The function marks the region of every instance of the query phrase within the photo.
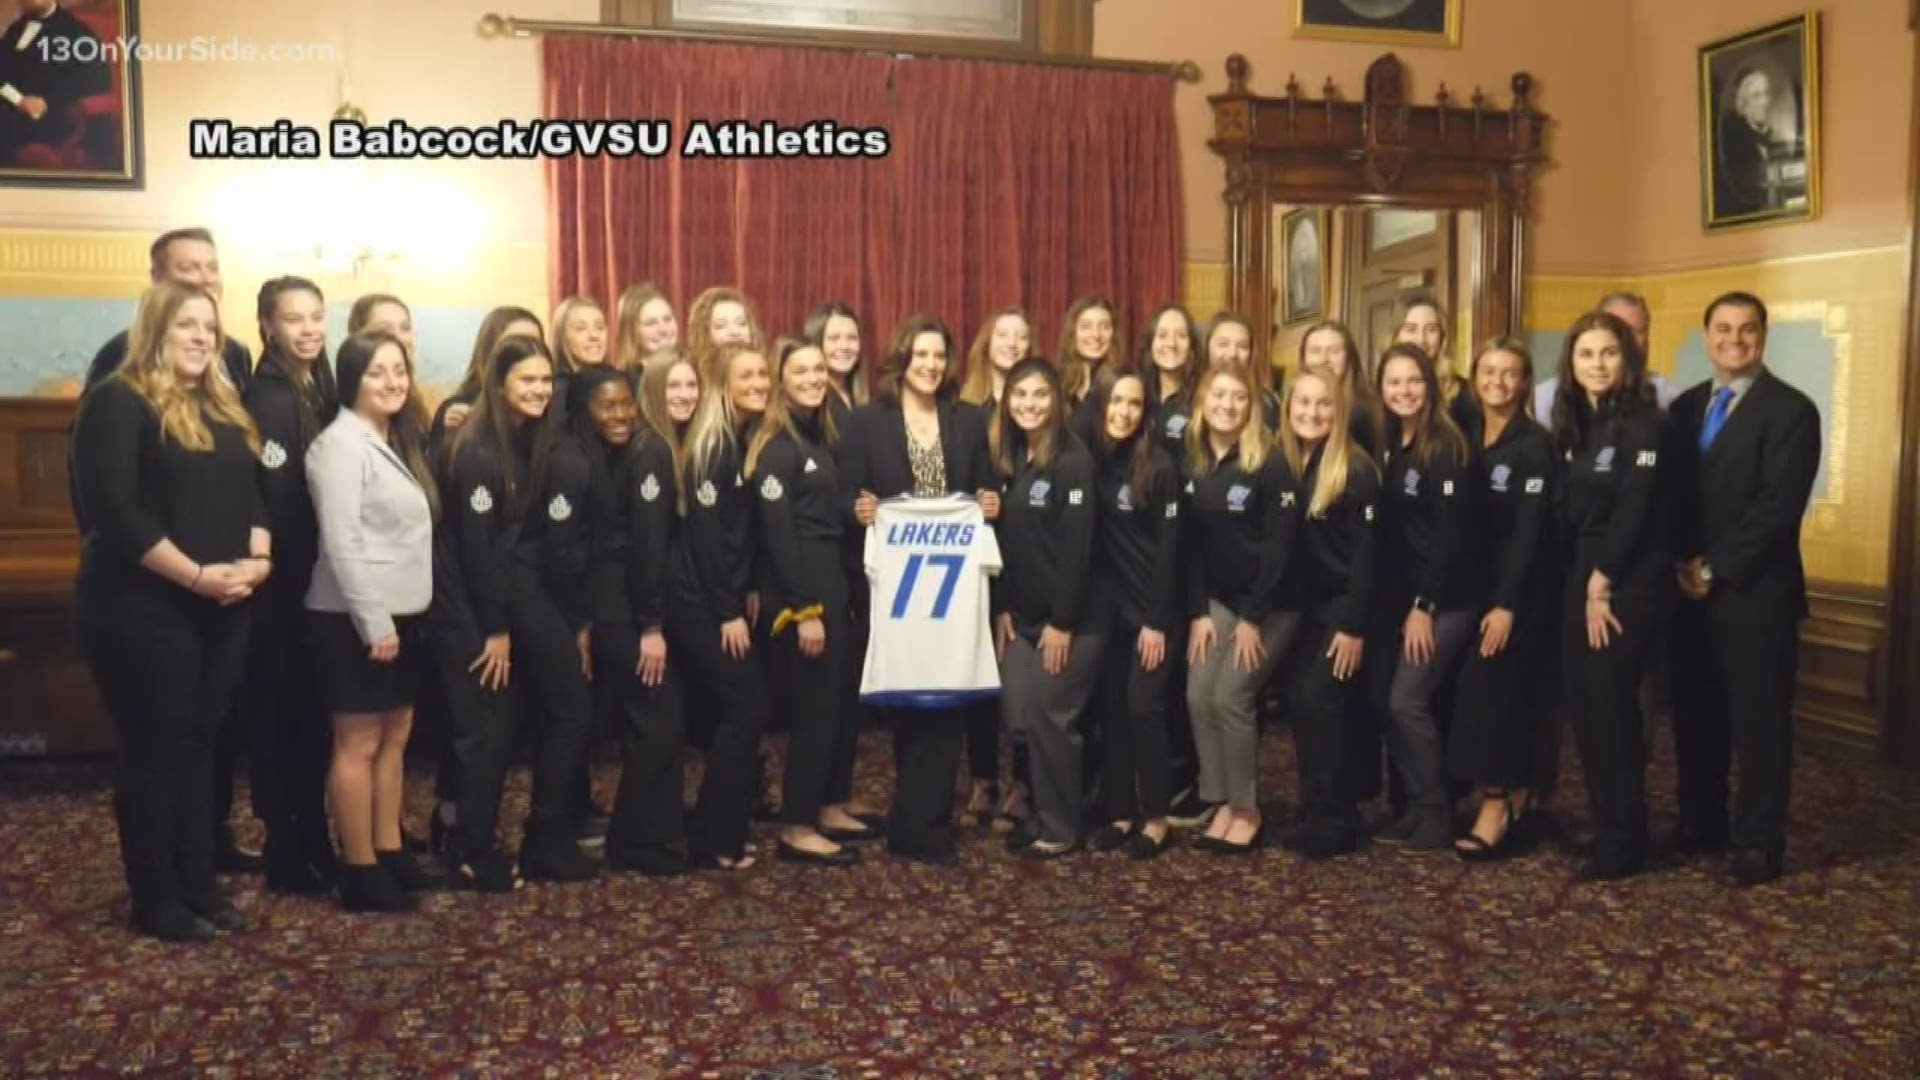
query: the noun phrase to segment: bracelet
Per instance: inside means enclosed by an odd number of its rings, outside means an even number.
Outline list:
[[[205,568],[203,564],[196,567],[196,572],[188,587],[190,592],[197,587],[198,583],[201,579]]]
[[[271,564],[273,560],[270,554],[262,553],[251,554],[241,561],[262,561]]]
[[[1612,594],[1608,592],[1599,594],[1590,594],[1587,598],[1587,602],[1597,602],[1610,603]]]

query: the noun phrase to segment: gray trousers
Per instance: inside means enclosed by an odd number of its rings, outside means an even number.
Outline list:
[[[1289,645],[1300,623],[1297,612],[1271,612],[1261,625],[1260,639],[1266,655],[1256,671],[1240,671],[1234,660],[1233,633],[1240,620],[1237,615],[1218,602],[1209,601],[1209,616],[1216,631],[1216,642],[1203,663],[1188,672],[1187,695],[1199,765],[1200,798],[1211,803],[1225,803],[1235,810],[1257,810],[1258,734],[1257,719],[1258,697]]]
[[[1001,709],[1010,732],[1026,741],[1036,817],[1041,829],[1040,838],[1049,842],[1072,843],[1079,839],[1081,820],[1083,738],[1077,724],[1095,687],[1101,667],[1104,633],[1074,633],[1066,666],[1059,676],[1046,673],[1036,644],[1017,636],[1008,645],[1001,667],[1002,686]]]
[[[1445,768],[1445,744],[1435,718],[1434,701],[1438,691],[1456,669],[1467,647],[1478,643],[1478,614],[1471,611],[1438,611],[1433,617],[1434,656],[1424,665],[1412,665],[1405,659],[1403,639],[1394,638],[1393,672],[1388,699],[1387,739],[1392,760],[1405,787],[1409,809],[1426,816],[1446,816],[1449,802]]]

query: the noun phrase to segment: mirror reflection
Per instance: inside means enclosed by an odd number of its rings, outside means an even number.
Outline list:
[[[1358,343],[1370,383],[1380,354],[1395,338],[1404,301],[1421,293],[1439,300],[1450,315],[1441,359],[1458,373],[1465,371],[1468,354],[1478,336],[1473,317],[1480,298],[1480,212],[1469,210],[1437,210],[1365,205],[1297,205],[1274,205],[1271,242],[1272,356],[1283,368],[1296,368],[1302,339],[1315,324],[1331,318],[1347,323]]]

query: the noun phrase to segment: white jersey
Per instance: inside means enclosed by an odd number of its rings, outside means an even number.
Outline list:
[[[864,564],[870,587],[870,632],[860,688],[862,701],[892,707],[945,708],[998,695],[1001,684],[992,639],[988,579],[1003,568],[997,539],[973,497],[958,495],[937,498],[901,498],[882,502],[864,540]]]

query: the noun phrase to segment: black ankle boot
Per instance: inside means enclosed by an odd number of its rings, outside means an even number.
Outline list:
[[[596,876],[599,870],[599,863],[582,853],[576,841],[564,830],[547,829],[537,832],[530,832],[523,841],[520,857],[521,874],[529,880],[546,880],[560,882],[576,882],[588,880]]]
[[[376,851],[378,864],[401,889],[408,892],[419,892],[431,888],[435,883],[434,879],[424,870],[413,854],[404,849],[396,851]]]
[[[178,901],[174,901],[146,910],[136,907],[131,914],[131,925],[136,931],[164,941],[180,943],[212,940],[216,935],[216,927]]]
[[[381,865],[377,863],[369,866],[342,864],[338,882],[339,896],[343,909],[353,912],[382,913],[405,912],[417,909],[418,899],[402,889]]]

